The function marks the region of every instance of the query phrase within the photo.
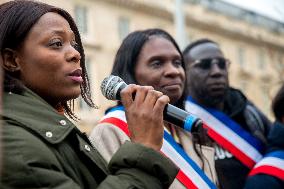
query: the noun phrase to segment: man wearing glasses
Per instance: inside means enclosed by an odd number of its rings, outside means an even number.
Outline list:
[[[215,148],[215,166],[218,177],[219,183],[221,189],[238,189],[243,188],[246,178],[250,170],[262,157],[266,141],[266,136],[270,127],[270,122],[245,96],[242,92],[229,86],[228,73],[228,69],[230,64],[229,60],[225,58],[218,44],[212,40],[206,39],[201,39],[192,43],[186,47],[183,53],[187,70],[188,94],[189,95],[186,101],[186,109],[198,116],[203,120],[204,126],[207,130],[207,137],[210,139],[204,140]]]

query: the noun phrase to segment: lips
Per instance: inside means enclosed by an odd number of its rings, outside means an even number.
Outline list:
[[[82,75],[82,69],[77,69],[75,70],[69,74],[68,75],[71,79],[72,80],[78,83],[82,83],[83,82]]]
[[[179,90],[181,89],[182,83],[180,82],[171,82],[167,83],[163,85],[162,86],[163,89],[168,91]]]
[[[223,83],[219,83],[217,84],[218,83],[209,85],[211,89],[212,88],[225,88],[225,84]]]
[[[211,95],[215,96],[224,95],[225,92],[227,87],[226,83],[220,82],[215,82],[217,83],[212,83],[208,85],[207,85],[208,87],[209,92],[210,90]]]
[[[226,83],[224,82],[215,82],[208,84],[208,87],[213,88],[225,88],[226,87]]]

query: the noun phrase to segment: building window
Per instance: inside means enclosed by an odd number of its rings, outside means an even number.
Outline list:
[[[127,36],[130,30],[129,24],[130,26],[130,22],[129,18],[125,17],[119,17],[118,24],[118,31],[119,39],[122,40]]]
[[[87,7],[79,5],[76,5],[75,8],[75,21],[78,27],[80,33],[85,34],[88,32],[88,26],[87,28],[88,19],[87,14],[88,16],[87,12],[88,13]]]
[[[265,67],[266,61],[265,56],[265,52],[262,50],[259,51],[258,60],[258,67],[259,69],[263,69]]]
[[[242,68],[243,67],[245,66],[245,49],[241,47],[239,47],[238,50],[238,62]]]

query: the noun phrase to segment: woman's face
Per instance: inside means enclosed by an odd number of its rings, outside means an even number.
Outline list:
[[[20,78],[24,85],[31,89],[53,106],[55,106],[61,101],[66,101],[77,97],[81,94],[80,85],[82,82],[82,70],[80,66],[80,54],[76,49],[76,43],[74,34],[70,27],[68,22],[61,16],[59,14],[50,12],[43,15],[31,29],[29,33],[17,52],[17,58],[16,60],[20,66]]]
[[[183,93],[185,80],[185,72],[182,66],[181,56],[173,44],[169,40],[159,36],[153,36],[145,43],[138,57],[137,63],[135,69],[135,78],[139,85],[146,85],[153,86],[155,90],[161,91],[170,98],[170,103],[174,104],[179,100]]]

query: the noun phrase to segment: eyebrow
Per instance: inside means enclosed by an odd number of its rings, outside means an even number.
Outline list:
[[[60,35],[65,35],[67,33],[69,35],[71,35],[71,37],[75,37],[75,35],[73,31],[72,30],[68,30],[68,32],[65,32],[65,30],[57,29],[54,30],[50,33]]]
[[[159,59],[165,59],[165,56],[163,55],[155,55],[151,57],[150,60]],[[182,57],[178,55],[174,55],[172,56],[171,57],[171,58],[178,59],[182,59]]]

